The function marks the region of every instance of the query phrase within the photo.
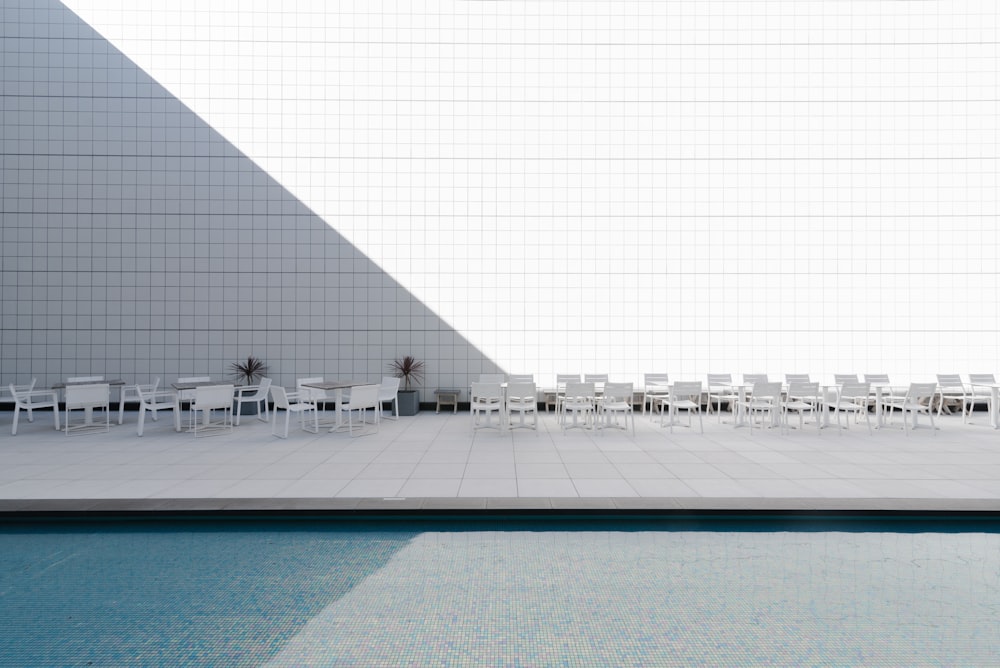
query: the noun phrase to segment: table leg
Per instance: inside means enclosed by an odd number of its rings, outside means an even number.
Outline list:
[[[885,426],[885,408],[883,398],[882,386],[876,385],[875,388],[875,395],[876,429]]]
[[[990,416],[990,423],[992,428],[997,429],[998,427],[998,412],[1000,412],[1000,387],[995,385],[991,387],[991,395],[989,408]]]
[[[746,425],[744,410],[744,404],[746,400],[746,390],[745,386],[740,386],[738,389],[738,399],[733,411],[734,415],[734,427],[741,427]]]
[[[334,426],[329,429],[330,433],[333,433],[339,430],[342,426],[342,388],[335,388],[334,391],[335,415],[335,421]]]

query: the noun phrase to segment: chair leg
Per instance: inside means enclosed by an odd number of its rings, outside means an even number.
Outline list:
[[[143,436],[144,430],[144,425],[146,410],[144,406],[140,406],[140,412],[138,421],[137,434],[139,437]]]
[[[12,425],[11,436],[16,435],[19,417],[20,410],[21,410],[19,405],[15,404],[14,414],[13,419]]]

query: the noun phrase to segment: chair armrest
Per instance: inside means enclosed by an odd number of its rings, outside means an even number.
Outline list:
[[[16,397],[22,400],[29,401],[33,398],[50,397],[54,400],[58,400],[58,390],[32,390],[28,391],[19,391]]]
[[[248,385],[246,386],[239,386],[235,388],[235,395],[241,395],[246,392],[258,392],[260,385]]]
[[[175,398],[179,395],[176,391],[170,390],[159,390],[155,392],[144,392],[145,397],[154,399],[157,398]]]

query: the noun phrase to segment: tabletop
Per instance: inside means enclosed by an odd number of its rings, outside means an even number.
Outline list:
[[[210,380],[208,381],[175,382],[170,385],[176,390],[191,390],[200,387],[229,385],[233,385],[233,381],[223,380]]]
[[[123,386],[126,384],[124,380],[120,379],[110,379],[112,380],[78,381],[70,382],[66,381],[52,385],[50,389],[63,389],[69,386],[74,386],[102,384],[106,384],[112,386]]]
[[[302,383],[302,386],[315,389],[328,390],[343,389],[362,385],[375,384],[366,381],[350,380],[336,380],[332,381],[321,381],[306,383]]]

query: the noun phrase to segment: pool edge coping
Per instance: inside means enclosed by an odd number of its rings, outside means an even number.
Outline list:
[[[136,499],[0,499],[0,520],[34,516],[96,517],[107,515],[215,514],[236,515],[242,514],[356,516],[447,514],[484,515],[517,513],[538,514],[665,515],[695,513],[867,513],[1000,514],[1000,499],[880,498],[864,498],[658,497],[536,497],[490,497],[444,498],[422,497],[364,498],[158,498]]]

